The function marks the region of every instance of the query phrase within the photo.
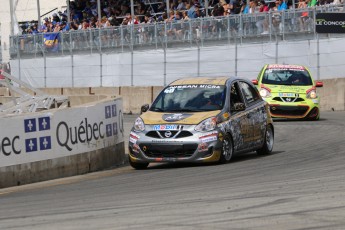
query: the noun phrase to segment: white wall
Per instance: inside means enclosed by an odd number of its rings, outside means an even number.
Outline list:
[[[86,55],[75,55],[72,62],[71,56],[46,58],[46,70],[44,66],[44,58],[40,58],[16,60],[11,61],[12,74],[36,87],[72,87],[125,86],[130,86],[133,82],[133,86],[163,86],[165,77],[168,83],[178,78],[198,75],[198,50],[194,48],[180,49],[167,49],[166,69],[164,73],[164,50],[148,50],[134,53],[133,62],[133,76],[131,72],[131,53],[119,53],[103,54],[101,59],[100,54]],[[345,78],[345,37],[319,40],[319,52],[316,40],[280,42],[277,50],[276,43],[238,45],[236,58],[235,45],[205,47],[200,49],[200,76],[235,75],[251,79],[256,78],[260,70],[264,64],[276,62],[276,52],[278,53],[278,63],[306,65],[311,71],[315,79]],[[318,68],[318,58],[320,67]]]

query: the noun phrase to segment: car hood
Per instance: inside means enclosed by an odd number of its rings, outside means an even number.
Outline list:
[[[140,116],[143,120],[145,124],[151,125],[156,124],[185,124],[194,125],[198,124],[205,119],[211,117],[218,115],[220,113],[220,109],[215,111],[201,112],[187,112],[189,113],[184,112],[166,113],[160,112],[156,112],[148,111],[144,113]]]
[[[305,94],[307,90],[313,87],[313,86],[310,85],[306,86],[288,85],[275,85],[265,84],[263,85],[271,90],[271,93],[292,93]]]

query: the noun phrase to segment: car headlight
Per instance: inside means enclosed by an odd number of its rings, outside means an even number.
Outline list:
[[[308,90],[307,93],[307,98],[314,99],[318,98],[317,97],[317,94],[315,89],[310,89],[312,90]]]
[[[133,129],[134,127],[134,131],[139,132],[144,131],[145,129],[145,125],[143,121],[139,116],[135,121],[134,124]]]
[[[195,131],[202,132],[211,131],[215,129],[216,127],[217,121],[216,117],[212,117],[207,119],[206,119],[201,122],[195,127]]]
[[[265,88],[261,88],[259,92],[260,92],[261,97],[266,98],[271,96],[271,94],[269,90]]]

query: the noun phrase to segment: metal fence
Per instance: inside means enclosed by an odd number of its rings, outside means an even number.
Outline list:
[[[335,78],[345,72],[344,58],[345,52],[344,41],[345,35],[336,36],[329,34],[323,34],[328,39],[320,39],[321,35],[315,32],[315,16],[317,12],[341,12],[344,8],[330,5],[328,6],[304,9],[304,11],[292,10],[281,12],[280,22],[272,13],[251,14],[216,18],[211,17],[173,23],[166,23],[144,24],[115,27],[104,29],[82,30],[59,33],[59,49],[54,51],[47,48],[44,43],[44,34],[11,37],[11,67],[13,74],[21,80],[28,82],[35,87],[80,87],[164,85],[178,78],[192,76],[236,75],[247,78],[255,78],[263,64],[270,63],[292,63],[306,65],[317,79]],[[308,11],[308,17],[301,20],[302,13]],[[264,22],[269,33],[263,33],[265,29]]]
[[[10,54],[12,59],[21,58],[30,58],[36,55],[51,55],[55,56],[79,53],[94,53],[125,52],[133,50],[150,49],[158,49],[176,46],[214,45],[212,44],[231,43],[236,39],[240,42],[250,42],[254,40],[271,41],[277,39],[274,37],[278,36],[283,40],[295,39],[299,36],[316,38],[315,25],[315,15],[320,12],[343,12],[345,7],[337,5],[327,5],[323,6],[303,9],[296,9],[279,12],[245,14],[223,17],[207,17],[184,21],[147,24],[139,24],[99,29],[79,30],[59,33],[59,46],[57,50],[51,50],[46,46],[44,41],[45,37],[48,33],[42,34],[29,34],[10,37]],[[309,16],[301,18],[306,14]]]

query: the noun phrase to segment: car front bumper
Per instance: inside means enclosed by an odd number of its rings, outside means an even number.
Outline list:
[[[195,125],[184,125],[182,129],[173,132],[172,137],[166,137],[165,134],[166,130],[153,130],[153,126],[147,125],[144,132],[135,132],[132,130],[130,134],[129,145],[129,156],[133,162],[215,162],[219,160],[221,152],[223,136],[222,132],[220,130],[216,130],[208,132],[198,132],[194,130]]]
[[[315,99],[310,99],[304,98],[304,100],[300,102],[283,102],[275,100],[273,100],[269,98],[265,98],[265,100],[269,103],[270,109],[270,111],[272,118],[287,118],[296,119],[313,118],[319,116],[319,103],[320,99],[319,98]]]

